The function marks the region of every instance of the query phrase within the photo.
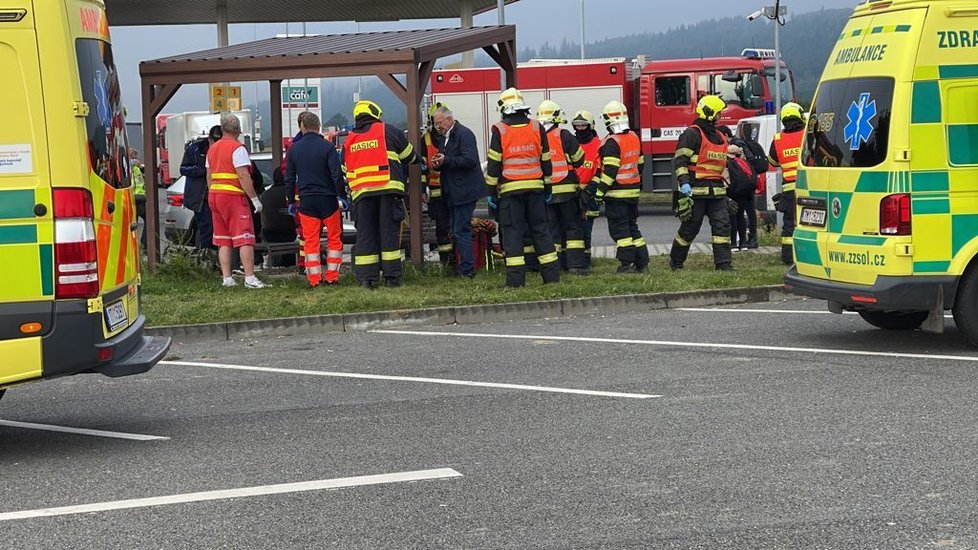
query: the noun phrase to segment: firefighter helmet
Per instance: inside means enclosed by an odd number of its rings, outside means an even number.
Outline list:
[[[706,95],[699,100],[696,109],[696,113],[698,117],[708,121],[715,121],[726,107],[726,103],[718,96],[714,95]]]
[[[382,119],[382,110],[375,102],[367,100],[361,100],[356,103],[353,110],[354,119],[362,115],[367,115],[378,120]]]
[[[561,107],[555,102],[551,100],[545,100],[537,107],[537,117],[538,121],[545,124],[548,123],[556,125],[566,122],[563,118],[563,113]]]
[[[790,118],[796,118],[803,121],[803,108],[798,104],[794,102],[790,102],[783,105],[780,114],[780,119],[783,121]]]
[[[574,115],[572,122],[574,126],[585,124],[593,129],[595,124],[594,117],[590,111],[584,110],[578,110]]]
[[[517,88],[509,88],[500,94],[497,104],[499,111],[503,114],[511,114],[520,111],[529,111],[529,107],[525,103],[522,93]]]
[[[610,129],[614,126],[621,128],[627,129],[629,122],[627,109],[623,103],[616,100],[612,100],[606,104],[602,111],[602,117],[606,126]]]
[[[439,101],[434,101],[431,105],[428,111],[429,120],[433,119],[434,114],[436,110],[443,107],[447,107],[448,106]]]

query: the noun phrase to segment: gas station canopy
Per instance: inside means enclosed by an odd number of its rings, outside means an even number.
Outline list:
[[[466,13],[478,14],[497,8],[497,0],[278,0],[272,2],[267,0],[104,0],[111,26],[190,24],[216,24],[224,14],[227,24],[344,21],[391,21],[409,19],[457,18]],[[505,0],[506,5],[519,0]]]

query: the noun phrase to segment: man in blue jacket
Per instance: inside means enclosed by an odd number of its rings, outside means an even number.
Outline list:
[[[181,175],[185,177],[184,198],[184,207],[194,212],[194,220],[197,230],[196,245],[198,249],[214,249],[212,242],[213,227],[210,209],[208,203],[208,193],[206,179],[206,162],[209,145],[222,138],[223,133],[219,124],[211,128],[207,137],[200,138],[188,144],[181,162],[180,171]]]
[[[436,131],[444,137],[440,150],[429,162],[430,168],[439,172],[444,197],[451,211],[451,221],[455,247],[460,256],[459,276],[475,278],[475,260],[473,248],[471,222],[476,202],[486,195],[484,176],[481,169],[475,136],[472,131],[455,120],[452,111],[443,105],[434,110],[432,118]]]

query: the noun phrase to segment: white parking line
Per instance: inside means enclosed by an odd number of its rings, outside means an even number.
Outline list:
[[[463,475],[451,468],[427,470],[332,479],[211,491],[96,503],[61,507],[0,513],[0,521],[4,521],[128,509],[150,507],[173,504],[229,499],[350,487],[459,477]]]
[[[679,311],[696,312],[705,312],[744,313],[781,314],[822,314],[835,315],[831,312],[826,310],[792,310],[770,309],[751,309],[729,308],[675,308]],[[858,313],[853,311],[846,311],[842,314],[849,315],[858,315]],[[945,314],[944,318],[953,318],[953,315]]]
[[[517,335],[432,331],[382,330],[373,330],[374,333],[421,336],[447,336],[469,338],[509,339],[522,340],[540,340],[641,345],[684,348],[740,349],[745,350],[772,351],[837,355],[866,356],[958,361],[969,362],[978,362],[978,356],[923,354],[879,351],[870,351],[780,346],[737,344],[680,341],[669,341],[580,337],[537,335]]]
[[[378,380],[480,387],[556,393],[572,394],[594,396],[639,399],[645,399],[663,397],[660,395],[574,389],[514,384],[418,377],[398,376],[306,370],[207,363],[176,361],[161,361],[160,364],[179,366],[187,366],[276,373],[345,378]]]
[[[4,420],[0,420],[0,426],[27,429],[48,431],[102,437],[140,441],[168,440],[168,437],[108,431],[52,425],[41,424]]]

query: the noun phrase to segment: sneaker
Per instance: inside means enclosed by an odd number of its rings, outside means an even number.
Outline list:
[[[236,286],[236,282],[232,277],[229,277],[224,279],[223,278],[222,287],[232,287]]]
[[[260,289],[265,288],[268,286],[254,276],[245,279],[245,287],[251,289]]]
[[[233,268],[232,274],[240,276],[244,276],[245,274],[243,267],[239,267],[234,269]]]
[[[259,272],[263,271],[264,267],[263,264],[259,263],[256,263],[255,267],[254,265],[254,272]]]

